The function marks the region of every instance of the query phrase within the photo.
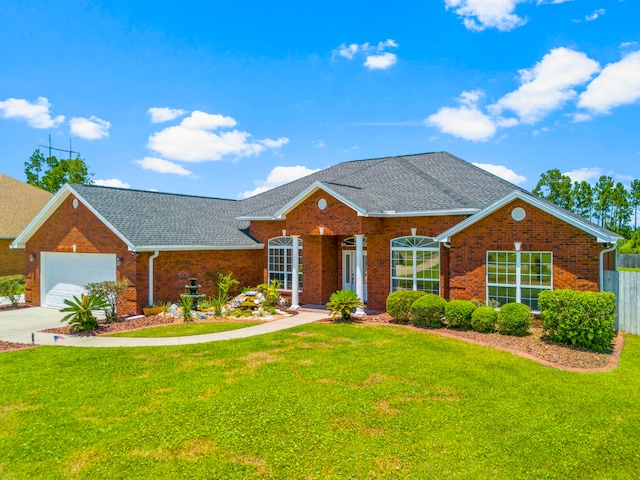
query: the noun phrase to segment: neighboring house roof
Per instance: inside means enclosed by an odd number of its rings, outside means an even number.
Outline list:
[[[53,196],[51,193],[0,173],[0,238],[15,238],[42,209]]]
[[[424,212],[431,215],[452,213],[471,214],[491,204],[519,187],[446,152],[431,153],[344,162],[242,201],[242,219],[280,218],[287,212],[287,206],[305,190],[310,194],[318,188],[334,194],[364,216],[399,216],[407,213]]]
[[[434,239],[439,242],[448,241],[450,237],[460,232],[516,199],[519,199],[533,206],[538,208],[555,217],[560,219],[569,224],[596,237],[599,243],[614,243],[618,240],[624,238],[619,235],[595,224],[586,219],[545,200],[523,191],[516,190],[512,192],[498,201],[466,219],[438,236]]]
[[[102,221],[134,251],[165,250],[262,248],[263,246],[249,235],[249,220],[285,219],[285,215],[316,190],[321,189],[351,207],[358,215],[375,217],[455,214],[472,216],[439,237],[441,241],[485,216],[514,195],[602,239],[610,239],[618,236],[533,195],[503,179],[445,152],[432,153],[345,162],[244,200],[230,200],[105,187],[70,184],[65,185],[13,243],[13,247],[22,247],[68,195],[74,194]]]

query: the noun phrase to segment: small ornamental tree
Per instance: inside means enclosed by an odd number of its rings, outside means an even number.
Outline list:
[[[330,316],[334,317],[340,314],[343,321],[348,322],[352,321],[352,317],[351,314],[354,309],[364,307],[364,304],[354,291],[350,290],[339,290],[332,294],[329,301],[326,305],[330,312]]]
[[[124,280],[112,281],[105,281],[86,284],[85,288],[89,294],[99,295],[105,300],[106,304],[104,311],[107,322],[118,321],[118,307],[122,302],[121,294],[125,292],[128,287],[128,282],[125,278]]]
[[[25,277],[22,275],[11,275],[9,276],[0,277],[0,298],[7,298],[11,303],[13,307],[18,307],[20,296],[24,291]]]

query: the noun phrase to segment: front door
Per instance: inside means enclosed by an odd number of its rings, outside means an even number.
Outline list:
[[[343,250],[343,263],[342,267],[343,277],[343,284],[342,288],[346,290],[351,290],[356,292],[356,252],[353,250]],[[367,298],[367,250],[362,253],[364,254],[363,262],[364,298],[363,300],[366,304]]]

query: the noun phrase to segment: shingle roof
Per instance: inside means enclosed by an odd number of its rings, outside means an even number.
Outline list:
[[[171,246],[176,247],[191,246],[240,247],[250,248],[258,243],[248,235],[249,222],[237,221],[240,206],[238,201],[221,199],[96,186],[71,184],[70,187],[134,246]]]
[[[51,193],[0,173],[0,237],[11,238],[17,237],[20,233],[29,223],[42,209],[53,196]]]
[[[242,215],[249,217],[267,217],[271,216],[302,191],[315,182],[320,182],[369,213],[451,210],[456,209],[482,209],[516,189],[520,188],[488,172],[445,152],[431,153],[346,162],[325,169],[303,178],[247,199],[242,202]]]

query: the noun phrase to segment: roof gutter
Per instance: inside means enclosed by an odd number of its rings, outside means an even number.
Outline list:
[[[149,291],[148,298],[148,302],[149,306],[153,306],[154,297],[153,299],[154,283],[154,276],[153,271],[154,271],[153,267],[154,259],[158,257],[160,252],[161,251],[157,250],[149,257],[148,276],[148,287]]]
[[[612,247],[601,250],[599,254],[599,290],[603,292],[604,284],[604,256],[605,254],[616,250],[618,244],[614,243]]]

